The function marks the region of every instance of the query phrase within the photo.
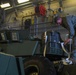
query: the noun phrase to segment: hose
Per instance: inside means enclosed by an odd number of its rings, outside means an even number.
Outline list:
[[[62,50],[68,55],[68,58],[70,58],[70,53],[65,49],[64,44],[65,43],[61,43]]]
[[[45,57],[46,56],[46,52],[47,42],[47,37],[46,32],[44,33],[45,43],[43,55]]]

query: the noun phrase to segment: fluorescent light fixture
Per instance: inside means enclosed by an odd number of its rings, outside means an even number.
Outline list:
[[[10,6],[10,4],[8,3],[4,3],[6,4],[1,4],[1,8],[5,8]]]
[[[17,0],[19,4],[20,3],[23,3],[28,1],[30,0]]]

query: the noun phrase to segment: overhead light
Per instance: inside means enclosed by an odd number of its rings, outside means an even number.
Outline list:
[[[1,8],[11,7],[10,6],[10,4],[8,3],[4,3],[6,4],[1,4]]]
[[[20,3],[23,3],[28,1],[30,0],[17,0],[19,4]]]

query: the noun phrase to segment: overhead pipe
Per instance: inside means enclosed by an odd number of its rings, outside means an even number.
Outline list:
[[[58,0],[60,7],[63,7],[63,1],[62,0]]]
[[[19,4],[21,5],[16,5],[13,7],[5,8],[4,10],[6,11],[14,9],[21,7],[24,7],[22,6],[26,7],[27,5],[27,8],[30,4],[32,7],[32,2],[26,2],[28,3]]]
[[[27,7],[29,6],[27,5],[31,5],[32,7],[33,3],[29,1],[27,2],[26,2],[22,4],[16,5],[13,7],[4,8],[5,11],[17,8],[25,6],[24,7],[28,6]],[[63,6],[62,1],[63,0],[58,0],[60,7],[62,7]],[[46,2],[41,2],[43,3],[47,2],[46,1],[52,3],[51,2],[51,0],[47,0],[49,1],[46,0],[44,1]],[[50,9],[50,6],[49,7]]]
[[[50,5],[51,1],[49,0],[48,1],[48,8],[50,11]]]
[[[18,16],[17,13],[17,9],[15,7],[16,5],[14,0],[12,0],[12,4],[15,11],[16,18]]]
[[[6,8],[4,9],[5,11],[10,10],[15,8],[24,7],[22,6],[26,7],[33,6],[33,2],[29,1],[18,5],[16,5],[13,7]],[[49,2],[46,0],[45,1],[45,2],[40,2],[42,3],[40,4],[45,3],[47,2],[46,1]]]

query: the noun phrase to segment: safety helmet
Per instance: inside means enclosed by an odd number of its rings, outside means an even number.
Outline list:
[[[58,14],[58,16],[54,17],[54,20],[56,24],[61,25],[62,23],[62,16],[61,18]]]

